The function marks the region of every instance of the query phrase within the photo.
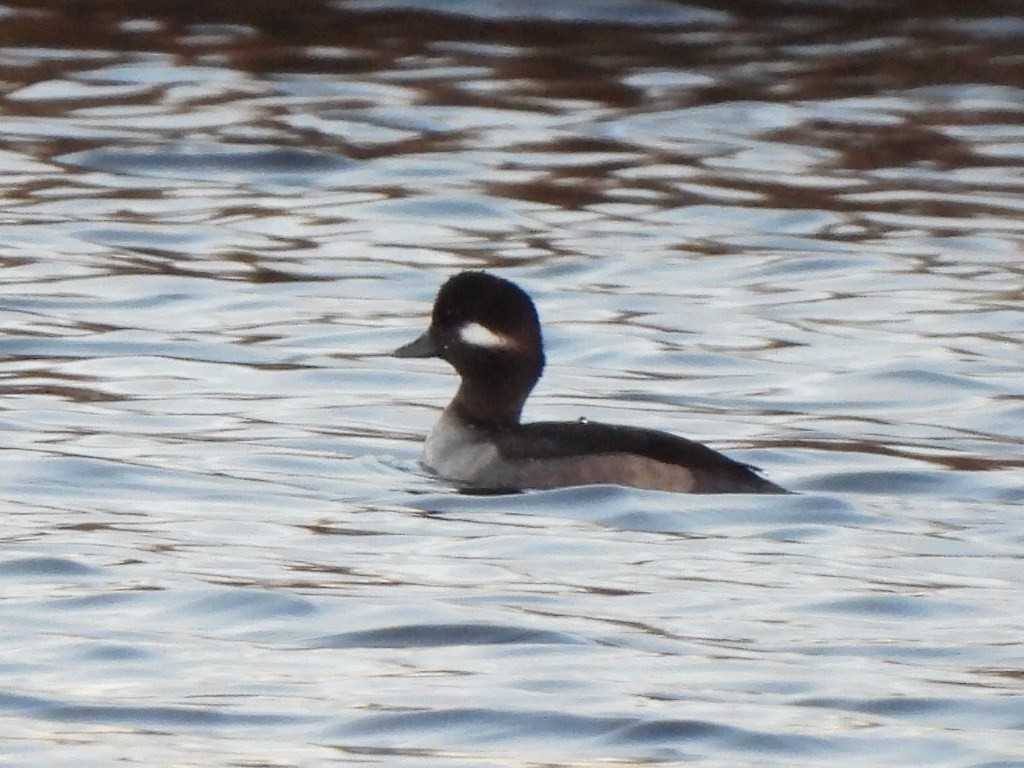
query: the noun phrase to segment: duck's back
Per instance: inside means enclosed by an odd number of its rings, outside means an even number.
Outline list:
[[[754,467],[731,459],[702,444],[660,431],[594,422],[540,422],[496,428],[490,436],[502,458],[516,468],[520,487],[544,488],[599,483],[612,483],[635,487],[694,493],[787,493],[784,489],[758,475]]]

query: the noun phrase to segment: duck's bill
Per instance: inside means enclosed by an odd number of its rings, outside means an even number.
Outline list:
[[[424,358],[437,356],[439,352],[438,346],[431,336],[428,330],[415,340],[395,350],[392,354],[394,357],[405,358]]]

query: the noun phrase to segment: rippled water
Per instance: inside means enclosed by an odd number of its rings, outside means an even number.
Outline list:
[[[400,1],[99,4],[13,0],[0,8],[0,189],[2,501],[0,565],[0,764],[22,766],[141,764],[202,766],[703,764],[729,766],[1024,765],[1024,525],[1022,355],[1024,340],[1024,23],[1014,2],[974,3],[955,16],[924,3],[676,3],[658,0],[530,3]],[[443,364],[387,356],[423,329],[435,289],[451,272],[482,266],[518,280],[537,298],[549,343],[549,370],[528,407],[531,418],[591,418],[663,428],[711,443],[801,493],[788,498],[690,497],[602,487],[491,497],[464,496],[417,468],[420,442],[456,383]]]

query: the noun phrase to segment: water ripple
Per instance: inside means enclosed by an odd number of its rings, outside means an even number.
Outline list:
[[[464,625],[452,624],[431,625],[407,625],[382,629],[337,634],[317,639],[310,646],[321,648],[393,648],[444,647],[465,645],[546,644],[571,644],[579,641],[561,633],[499,625],[473,624]]]

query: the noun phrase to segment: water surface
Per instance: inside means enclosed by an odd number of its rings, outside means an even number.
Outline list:
[[[142,764],[212,766],[697,764],[731,766],[1020,765],[1024,754],[1021,595],[1024,291],[1024,29],[1016,4],[991,0],[957,13],[922,4],[591,2],[509,4],[383,0],[176,4],[13,1],[0,8],[0,187],[2,515],[0,542],[0,761],[13,766]],[[533,419],[597,419],[670,429],[755,464],[800,495],[785,498],[693,497],[602,487],[491,497],[465,496],[417,467],[420,443],[456,384],[441,362],[391,359],[388,353],[423,330],[437,285],[463,268],[487,268],[520,282],[537,300],[548,340],[549,368],[527,411]]]

